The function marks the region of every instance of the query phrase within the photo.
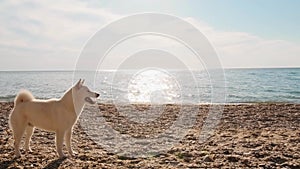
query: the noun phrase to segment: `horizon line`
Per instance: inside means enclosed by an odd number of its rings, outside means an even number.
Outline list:
[[[41,71],[48,72],[64,72],[81,71],[96,71],[94,70],[83,70],[65,69],[31,69],[33,70],[25,69],[9,69],[7,70],[0,70],[0,72],[40,72],[38,71],[43,72]],[[300,66],[281,66],[277,67],[227,67],[223,68],[224,70],[233,69],[296,69],[300,68]],[[117,71],[117,69],[104,69],[102,70],[96,70],[99,71]],[[187,70],[185,69],[166,69],[169,70],[175,70],[173,71],[180,70]],[[137,70],[135,69],[119,69],[122,70]],[[198,69],[190,69],[196,71],[200,69]],[[202,68],[201,70],[203,70]]]

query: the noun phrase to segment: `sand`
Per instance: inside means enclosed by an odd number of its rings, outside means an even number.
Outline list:
[[[170,149],[155,156],[132,158],[115,154],[109,151],[89,138],[78,122],[74,128],[72,144],[74,149],[78,154],[74,157],[70,157],[59,160],[55,150],[54,138],[54,134],[37,129],[32,138],[31,147],[33,152],[25,154],[22,149],[22,157],[18,159],[14,159],[12,132],[8,126],[8,116],[13,104],[2,102],[0,106],[0,168],[221,168],[300,168],[300,104],[270,103],[244,104],[225,105],[221,120],[212,136],[202,143],[198,141],[199,135],[208,111],[209,105],[188,105],[184,107],[188,110],[190,108],[199,110],[196,122],[189,131],[187,135],[177,144]],[[168,105],[166,113],[162,114],[159,119],[146,123],[140,123],[128,124],[131,122],[124,116],[117,112],[115,106],[110,104],[100,104],[99,107],[108,124],[122,133],[129,134],[135,137],[148,137],[158,134],[168,128],[176,118],[176,114],[179,105]],[[144,105],[134,105],[141,110],[150,108]]]

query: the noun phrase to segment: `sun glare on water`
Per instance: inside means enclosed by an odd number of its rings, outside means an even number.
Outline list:
[[[175,78],[170,74],[162,70],[156,69],[145,69],[141,71],[140,71],[134,75],[132,77],[128,85],[128,99],[130,103],[154,103],[158,104],[173,103],[178,102],[179,99],[181,95],[181,93],[179,85]]]

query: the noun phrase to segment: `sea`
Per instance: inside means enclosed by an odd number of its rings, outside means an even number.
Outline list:
[[[214,85],[216,81],[210,72],[204,71],[171,70],[149,69],[140,70],[98,71],[0,71],[0,101],[13,101],[16,95],[22,88],[31,91],[37,99],[59,98],[73,85],[81,78],[85,80],[85,84],[92,90],[102,94],[96,102],[103,103],[109,102],[116,103],[188,103],[194,104],[201,103],[217,103],[221,102],[228,103],[246,103],[269,102],[300,103],[300,68],[253,68],[249,69],[226,69],[218,77],[223,76],[217,80],[218,85]]]

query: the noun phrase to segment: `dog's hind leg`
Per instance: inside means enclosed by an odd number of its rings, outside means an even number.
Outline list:
[[[31,137],[34,131],[34,127],[30,125],[28,125],[26,129],[26,133],[25,144],[25,148],[26,152],[31,152],[32,151],[30,147],[30,143]]]
[[[15,121],[11,123],[11,124],[13,131],[14,141],[15,153],[16,157],[20,157],[21,156],[20,149],[20,143],[26,127],[26,122],[22,121]]]
[[[65,132],[63,131],[57,131],[56,134],[56,146],[57,152],[60,158],[63,158],[64,157],[63,150],[62,152],[64,138]]]
[[[68,129],[65,135],[65,140],[67,149],[70,155],[73,156],[74,154],[73,150],[72,149],[71,143],[72,135],[72,128],[71,128],[69,129]]]

